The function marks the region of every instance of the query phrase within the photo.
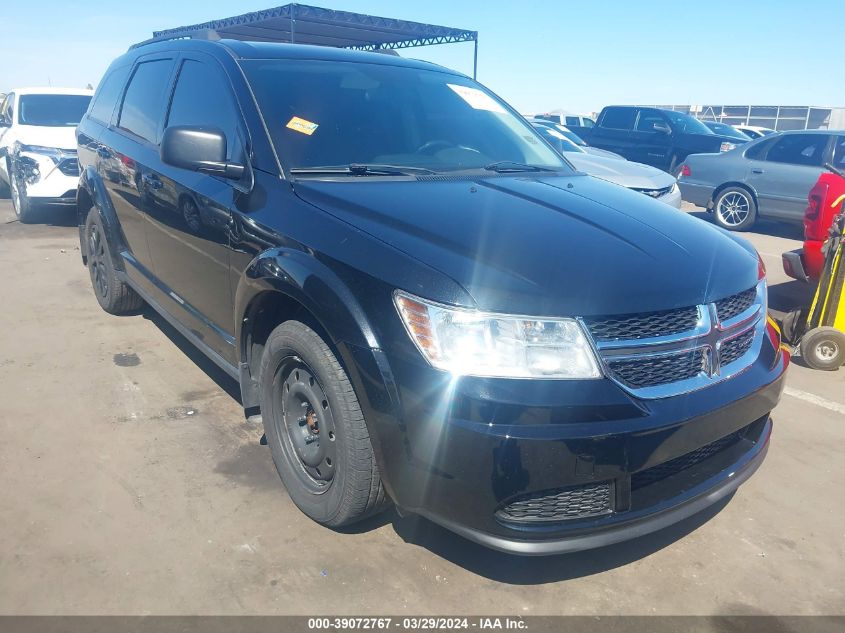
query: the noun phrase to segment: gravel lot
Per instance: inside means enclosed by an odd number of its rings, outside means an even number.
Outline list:
[[[45,212],[45,223],[25,226],[16,222],[8,200],[0,200],[0,262],[3,308],[0,312],[0,423],[4,440],[0,449],[0,607],[1,614],[668,614],[845,614],[845,504],[841,504],[845,467],[845,372],[817,373],[793,362],[784,399],[775,412],[775,429],[769,456],[760,471],[728,503],[668,530],[625,544],[574,555],[542,559],[522,559],[485,550],[421,520],[401,519],[391,512],[343,534],[312,524],[294,507],[281,486],[266,448],[259,445],[260,430],[244,422],[235,384],[153,313],[113,318],[99,309],[80,259],[73,211],[59,208]],[[799,246],[799,228],[773,224],[747,235],[768,262],[774,310],[799,302],[809,289],[797,282],[788,282],[780,267],[780,252]]]

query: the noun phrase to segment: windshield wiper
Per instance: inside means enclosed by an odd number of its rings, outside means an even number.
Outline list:
[[[491,163],[483,167],[484,170],[499,172],[499,173],[516,172],[552,172],[557,171],[553,168],[527,164],[514,161],[510,161],[504,160]]]
[[[369,164],[353,163],[348,165],[307,167],[291,168],[289,173],[297,175],[340,175],[363,176],[395,176],[425,174],[435,174],[436,172],[430,169],[420,167],[377,164]]]

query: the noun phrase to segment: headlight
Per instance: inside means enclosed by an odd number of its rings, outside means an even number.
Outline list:
[[[54,164],[59,164],[63,159],[73,155],[61,149],[35,145],[30,145],[19,143],[17,146],[17,150],[19,154],[33,154],[50,158]]]
[[[397,290],[394,295],[395,304],[408,333],[426,360],[434,367],[454,374],[510,378],[581,379],[599,378],[601,374],[594,352],[582,327],[577,320],[565,318],[555,319],[505,315],[460,308],[434,303]]]

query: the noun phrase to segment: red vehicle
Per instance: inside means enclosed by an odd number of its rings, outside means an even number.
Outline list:
[[[809,193],[807,206],[804,216],[805,239],[803,248],[782,254],[783,269],[790,277],[804,281],[819,279],[825,259],[821,249],[828,235],[834,216],[842,211],[845,198],[845,173],[826,163],[827,171],[823,172]]]

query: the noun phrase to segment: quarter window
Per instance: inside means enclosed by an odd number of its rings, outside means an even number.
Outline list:
[[[826,146],[830,137],[822,134],[786,134],[776,141],[769,150],[766,157],[767,161],[809,166],[821,166]]]
[[[137,67],[128,86],[121,111],[119,123],[120,127],[152,143],[157,144],[159,123],[163,117],[172,65],[172,60],[166,59],[141,63]]]
[[[607,108],[601,122],[601,126],[609,129],[628,130],[633,129],[636,116],[636,110],[632,108],[611,108]]]
[[[119,98],[126,81],[131,66],[125,66],[114,70],[105,77],[98,87],[89,114],[89,116],[103,123],[107,124],[111,123],[112,115],[114,111],[114,107]]]
[[[243,145],[239,131],[240,116],[233,100],[229,86],[221,71],[210,64],[187,59],[183,64],[178,78],[168,119],[167,126],[189,125],[215,127],[223,131],[227,140],[227,160],[240,162]]]

